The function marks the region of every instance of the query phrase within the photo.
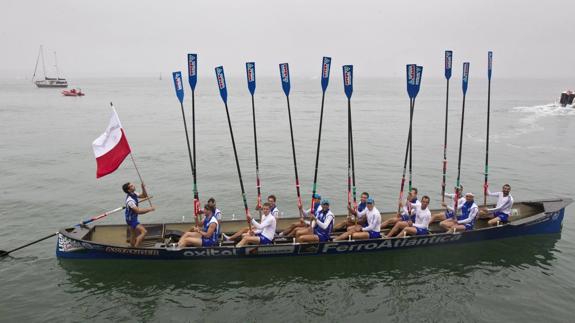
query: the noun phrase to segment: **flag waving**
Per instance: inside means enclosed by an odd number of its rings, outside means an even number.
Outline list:
[[[112,107],[113,112],[108,126],[105,132],[93,141],[92,145],[97,164],[97,178],[99,178],[114,172],[131,152],[131,150],[119,119],[115,109]]]

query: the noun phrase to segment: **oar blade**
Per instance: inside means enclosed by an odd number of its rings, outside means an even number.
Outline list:
[[[407,88],[407,92],[410,98],[412,99],[415,97],[417,72],[417,65],[415,64],[409,64],[407,65],[406,66],[406,72]]]
[[[252,96],[255,94],[256,84],[255,63],[256,62],[247,62],[246,65],[246,72],[248,88]]]
[[[465,95],[467,91],[468,87],[469,77],[469,71],[470,63],[468,62],[464,62],[463,65],[462,87],[462,88],[464,96]]]
[[[177,71],[179,72],[173,72],[173,78],[175,89],[176,95],[181,104],[182,102],[183,104],[184,95],[184,91],[183,87],[182,80],[181,72]]]
[[[353,65],[345,65],[342,67],[343,73],[344,90],[348,99],[352,99],[351,98],[353,91]]]
[[[0,258],[7,256],[9,253],[7,251],[1,250],[0,251]]]
[[[220,95],[223,101],[227,104],[227,89],[225,77],[224,70],[223,66],[219,66],[215,68],[215,71]]]
[[[422,76],[423,68],[423,66],[416,66],[416,75],[414,93],[414,98],[418,95],[420,88]]]
[[[322,77],[321,79],[322,91],[325,92],[328,86],[330,73],[331,59],[330,57],[323,57],[322,68]]]
[[[283,64],[279,64],[280,74],[281,81],[283,90],[286,96],[289,96],[291,84],[290,86],[290,80],[289,67],[288,63],[281,63]]]
[[[488,79],[491,80],[492,73],[492,69],[493,53],[492,51],[488,51]]]
[[[452,65],[453,55],[453,51],[449,50],[446,50],[445,53],[445,77],[448,81],[451,77],[452,73]]]
[[[188,78],[190,86],[193,92],[195,90],[197,82],[197,54],[190,53],[189,55],[188,53]]]

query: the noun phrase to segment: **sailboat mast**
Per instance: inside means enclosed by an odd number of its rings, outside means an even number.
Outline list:
[[[57,79],[61,78],[59,77],[59,73],[57,61],[57,56],[55,50],[54,52],[55,62],[56,78]]]
[[[43,45],[41,45],[40,48],[42,63],[44,77],[45,81],[47,79],[46,72],[45,62],[44,55]]]
[[[34,71],[32,79],[33,81],[35,78],[35,76],[37,71],[38,65],[40,59],[41,51],[41,47],[40,47],[37,58]]]

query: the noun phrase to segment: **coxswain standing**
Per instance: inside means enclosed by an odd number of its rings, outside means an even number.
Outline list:
[[[343,240],[349,239],[350,235],[353,240],[377,239],[381,238],[380,230],[381,226],[381,215],[377,208],[374,205],[374,199],[370,197],[366,199],[366,210],[365,214],[367,225],[361,228],[357,231],[348,231],[344,233],[333,239],[334,241]]]
[[[474,194],[469,192],[465,194],[465,202],[458,205],[458,209],[461,213],[453,218],[442,221],[440,224],[443,228],[449,231],[466,231],[473,230],[475,219],[478,214],[478,207],[474,200]],[[448,208],[450,211],[454,211],[452,207],[444,203],[442,203],[443,206]]]
[[[141,195],[135,192],[135,185],[129,182],[122,185],[122,190],[127,194],[125,202],[125,219],[130,231],[130,247],[138,247],[143,240],[147,232],[143,225],[138,222],[138,215],[148,213],[154,211],[156,207],[143,208],[139,207],[139,198],[147,198],[148,196],[144,184],[141,185],[142,191]]]
[[[498,200],[495,208],[490,209],[486,208],[482,209],[480,217],[483,218],[489,218],[488,224],[491,226],[494,226],[498,224],[498,222],[505,223],[509,222],[509,216],[511,215],[513,203],[513,198],[510,194],[511,188],[509,184],[504,184],[501,192],[495,192],[493,193],[489,191],[487,186],[487,192],[488,196],[497,196]]]
[[[331,234],[333,230],[334,221],[334,217],[333,213],[329,210],[330,204],[329,200],[325,199],[321,201],[321,210],[318,212],[317,217],[315,215],[311,215],[312,224],[311,227],[314,233],[296,236],[298,242],[303,243],[324,242],[329,241]]]

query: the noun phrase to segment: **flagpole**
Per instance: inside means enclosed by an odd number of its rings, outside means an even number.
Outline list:
[[[144,187],[145,187],[143,179],[139,170],[136,164],[135,160],[131,151],[130,150],[130,155],[129,153],[132,162],[136,170],[138,176],[142,185],[143,192],[141,193],[145,193],[147,196],[147,192]],[[117,114],[112,102],[110,102],[111,107],[113,111]],[[150,207],[153,207],[152,203],[150,199],[148,199],[148,203],[150,204]]]

